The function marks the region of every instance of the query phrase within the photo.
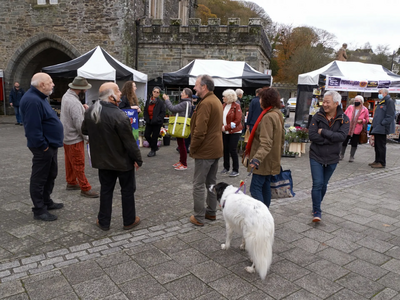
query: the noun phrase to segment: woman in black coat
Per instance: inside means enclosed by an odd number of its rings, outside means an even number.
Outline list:
[[[145,131],[144,135],[150,146],[151,150],[147,156],[151,157],[155,156],[158,149],[157,143],[160,132],[161,127],[162,127],[166,111],[164,101],[160,97],[161,89],[157,86],[153,88],[152,95],[146,103],[144,110],[144,119],[146,123]]]

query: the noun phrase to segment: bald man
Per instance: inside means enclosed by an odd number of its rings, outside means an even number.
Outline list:
[[[51,198],[51,194],[53,190],[54,184],[58,171],[57,156],[58,148],[63,146],[63,127],[56,113],[51,107],[46,98],[53,92],[54,84],[50,76],[45,73],[36,73],[31,80],[31,87],[23,96],[20,103],[20,109],[23,121],[28,148],[33,153],[32,166],[32,171],[30,181],[30,195],[34,206],[32,209],[34,215],[34,219],[44,221],[53,221],[57,219],[57,216],[50,213],[48,211],[63,208],[63,203],[55,203]]]
[[[106,231],[110,229],[112,209],[113,192],[115,187],[116,181],[118,178],[121,189],[123,224],[123,230],[129,230],[140,224],[140,218],[136,215],[134,193],[136,189],[135,178],[135,169],[142,165],[142,160],[141,153],[133,136],[130,122],[127,116],[118,106],[120,101],[121,93],[118,87],[115,83],[109,82],[103,84],[99,90],[99,98],[85,113],[84,120],[82,124],[82,133],[89,136],[91,152],[91,156],[92,166],[98,169],[99,179],[101,185],[100,196],[100,208],[96,224],[100,229]]]

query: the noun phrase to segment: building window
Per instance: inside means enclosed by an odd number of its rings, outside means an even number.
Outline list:
[[[40,5],[45,5],[46,4],[46,0],[37,0],[37,4]]]
[[[150,0],[149,3],[149,17],[153,19],[162,19],[163,17],[163,0]]]
[[[58,0],[50,0],[50,4],[53,5],[58,4]]]
[[[182,21],[182,25],[186,26],[188,23],[189,5],[188,0],[180,0],[179,2],[179,4],[178,19],[179,17]]]

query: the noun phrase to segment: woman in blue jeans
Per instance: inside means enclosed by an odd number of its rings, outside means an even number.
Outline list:
[[[253,170],[253,174],[250,189],[252,197],[262,202],[269,208],[271,201],[271,193],[270,186],[271,176],[279,174],[281,167],[280,163],[284,140],[284,126],[283,117],[280,108],[280,96],[278,90],[271,88],[264,88],[259,92],[260,104],[262,111],[255,124],[249,138],[246,148],[246,154],[251,160],[247,171]]]
[[[311,142],[310,151],[310,164],[313,184],[312,185],[313,222],[317,222],[321,221],[321,203],[327,190],[327,184],[335,169],[339,160],[341,145],[346,138],[349,131],[350,124],[349,119],[344,113],[340,106],[341,100],[341,95],[335,91],[329,91],[324,94],[323,104],[319,111],[313,117],[309,129],[309,138]]]

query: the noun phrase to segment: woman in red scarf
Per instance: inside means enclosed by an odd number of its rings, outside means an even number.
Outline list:
[[[263,202],[269,208],[271,201],[270,179],[272,175],[276,175],[280,173],[281,166],[280,162],[283,149],[285,131],[284,130],[284,123],[282,114],[280,110],[281,105],[279,92],[275,89],[271,88],[263,88],[259,93],[261,107],[263,110],[253,128],[246,148],[246,152],[249,156],[250,160],[248,171],[254,168],[250,190],[252,197]]]

